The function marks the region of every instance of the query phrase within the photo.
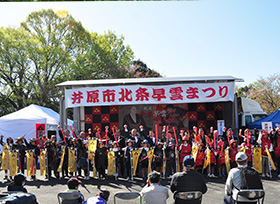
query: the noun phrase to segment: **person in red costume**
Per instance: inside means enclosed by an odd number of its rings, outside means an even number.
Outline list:
[[[206,148],[204,155],[205,153],[205,159],[207,155],[207,151],[210,150],[210,163],[211,163],[210,165],[211,169],[210,167],[211,172],[208,172],[208,177],[213,177],[213,178],[215,177],[214,172],[216,165],[216,156],[218,152],[214,149],[214,145],[213,142],[209,142],[208,145],[207,150]],[[209,168],[207,168],[207,171],[209,171]]]
[[[178,148],[179,153],[180,151],[180,167],[182,167],[182,163],[185,156],[191,155],[192,151],[192,147],[191,146],[188,142],[188,137],[186,136],[185,135],[182,139],[182,143]]]
[[[230,167],[232,168],[237,167],[237,165],[235,161],[235,157],[238,152],[238,150],[237,141],[233,139],[231,139],[230,142],[229,152],[230,160]]]
[[[269,165],[269,161],[266,149],[268,149],[269,152],[271,152],[273,151],[273,147],[267,131],[263,131],[262,134],[261,142],[262,152],[262,168],[263,172],[262,176],[265,177],[265,176],[270,178],[272,177],[271,174]]]
[[[225,154],[224,150],[225,144],[222,140],[221,138],[217,143],[218,144],[217,148],[218,147],[217,149],[218,153],[218,165],[219,177],[225,177]]]
[[[276,161],[277,169],[278,178],[280,178],[280,129],[278,126],[276,130],[276,131],[272,138],[272,142],[275,152],[275,157]]]

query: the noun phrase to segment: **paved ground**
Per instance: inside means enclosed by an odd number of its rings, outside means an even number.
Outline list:
[[[39,203],[42,204],[53,204],[58,203],[57,197],[57,193],[63,191],[67,188],[66,184],[67,180],[62,180],[52,179],[51,181],[47,181],[44,177],[39,176],[37,182],[31,181],[29,177],[25,186],[29,192],[35,194]],[[82,181],[91,193],[89,193],[82,187],[80,187],[80,191],[84,194],[85,198],[88,198],[96,195],[99,187],[110,189],[111,195],[108,203],[110,204],[114,203],[113,198],[114,193],[118,192],[127,191],[140,191],[144,183],[139,178],[132,182],[128,182],[123,179],[116,181],[108,179],[99,181],[99,180],[91,178],[91,180],[87,181]],[[206,178],[208,189],[207,193],[203,197],[202,204],[214,204],[223,203],[224,187],[225,179],[216,179],[212,178],[210,179]],[[276,179],[269,180],[267,179],[263,179],[263,182],[266,194],[265,199],[265,204],[275,204],[280,203],[280,180]],[[6,191],[7,187],[7,182],[3,181],[4,174],[2,170],[0,173],[0,192]],[[162,180],[162,185],[169,187],[170,180]],[[172,203],[172,195],[170,191],[170,197],[167,203]],[[38,170],[37,174],[38,176],[40,172]],[[127,202],[125,203],[136,203],[134,202]]]

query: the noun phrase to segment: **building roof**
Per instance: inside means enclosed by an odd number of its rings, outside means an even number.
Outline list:
[[[205,83],[224,82],[233,81],[237,82],[241,82],[245,81],[241,78],[237,78],[232,76],[196,76],[192,77],[171,77],[149,78],[128,78],[108,79],[86,80],[66,81],[58,84],[55,86],[62,88],[70,88],[87,87],[102,86],[123,85],[127,84],[128,85],[142,84],[149,85],[156,85],[154,84],[161,85],[171,84],[188,83]]]

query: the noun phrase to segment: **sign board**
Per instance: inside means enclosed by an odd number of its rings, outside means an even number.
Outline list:
[[[219,135],[223,135],[223,128],[225,125],[225,121],[223,120],[217,120],[217,127]]]
[[[215,102],[234,101],[234,82],[227,82],[225,83],[203,83],[183,84],[161,85],[148,86],[146,85],[114,86],[96,87],[90,87],[71,89],[65,89],[65,108],[79,107],[84,106],[101,106],[118,105],[163,104],[195,103]]]
[[[262,122],[262,130],[265,130],[269,132],[270,133],[273,128],[273,126],[272,122]]]

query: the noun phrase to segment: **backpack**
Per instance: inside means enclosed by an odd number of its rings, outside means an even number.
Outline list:
[[[243,168],[238,168],[240,171],[241,182],[241,186],[240,189],[239,189],[235,187],[238,191],[248,189],[263,189],[263,186],[260,178],[258,173],[254,168],[250,167],[247,167]],[[244,197],[245,197],[250,200],[258,199],[263,197],[263,195],[261,195],[258,197],[250,198],[248,194],[245,192],[240,192],[239,194]]]
[[[263,186],[260,178],[258,173],[254,168],[250,167],[245,167],[247,168],[238,168],[240,171],[241,181],[241,185],[240,189],[263,189]]]

